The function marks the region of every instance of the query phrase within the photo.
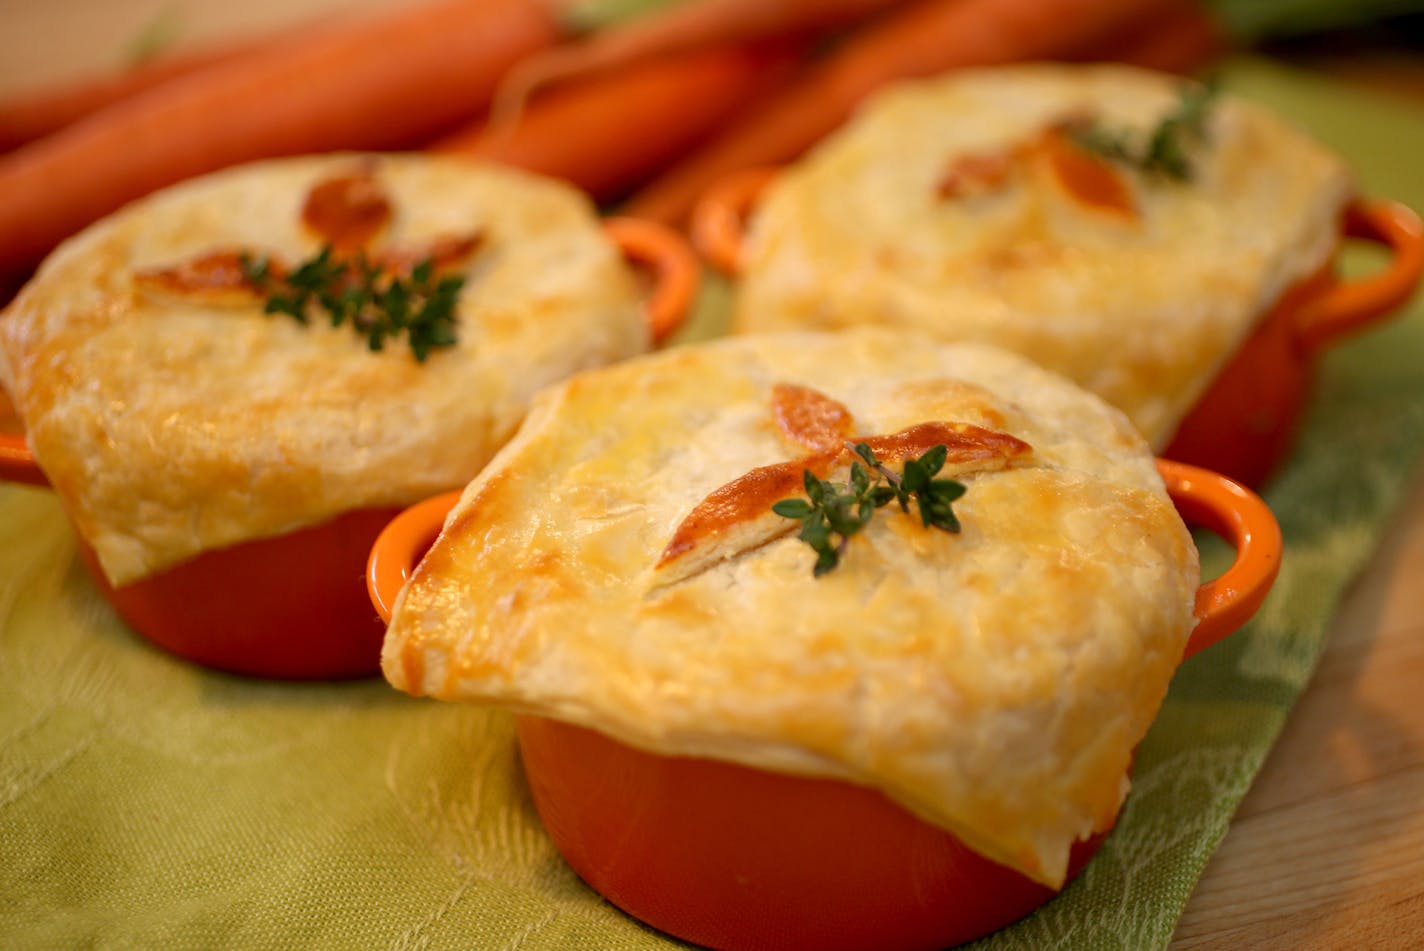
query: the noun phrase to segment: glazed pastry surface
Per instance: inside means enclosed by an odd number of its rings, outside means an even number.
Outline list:
[[[192,181],[133,204],[60,246],[0,319],[0,381],[14,396],[33,452],[112,584],[137,580],[207,550],[316,524],[349,510],[404,505],[467,482],[514,431],[536,389],[574,371],[624,358],[650,345],[634,277],[582,194],[554,181],[461,160],[415,156],[334,155],[257,163]],[[348,326],[335,327],[317,310],[305,326],[286,314],[263,314],[264,298],[227,280],[171,276],[206,262],[232,263],[240,252],[293,268],[327,244],[344,242],[376,259],[411,264],[445,247],[445,273],[465,278],[455,307],[457,343],[418,362],[404,338],[391,338],[379,353]]]
[[[1124,410],[1157,451],[1163,450],[1192,405],[1282,292],[1326,266],[1338,241],[1342,210],[1354,192],[1344,161],[1263,108],[1225,94],[1207,108],[1204,139],[1181,136],[1192,177],[1185,181],[1085,152],[1055,130],[1092,124],[1141,151],[1161,121],[1179,110],[1185,81],[1123,66],[1027,65],[956,72],[951,76],[902,84],[873,99],[843,130],[778,175],[749,222],[734,326],[741,332],[834,328],[862,324],[910,328],[943,337],[999,344],[1065,374]]]
[[[1065,380],[1005,351],[974,344],[951,345],[868,329],[844,333],[755,335],[678,348],[579,375],[540,394],[521,430],[469,486],[396,602],[382,657],[386,677],[401,690],[448,700],[491,703],[592,728],[654,753],[719,758],[757,767],[870,785],[984,853],[1054,887],[1063,883],[1070,844],[1110,824],[1125,796],[1130,755],[1155,714],[1191,629],[1198,556],[1140,437],[1121,414]],[[943,472],[968,486],[955,508],[962,532],[942,532],[890,503],[848,542],[838,568],[814,578],[815,553],[796,537],[797,523],[768,511],[779,496],[799,496],[805,466],[844,482],[849,454],[825,462],[843,436],[875,442],[892,472],[904,465],[893,446],[917,444],[924,432],[955,444]]]

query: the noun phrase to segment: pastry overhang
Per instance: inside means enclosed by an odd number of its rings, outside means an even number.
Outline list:
[[[383,652],[384,674],[399,689],[452,701],[484,702],[579,724],[656,753],[719,758],[757,767],[870,785],[992,858],[1055,887],[1063,883],[1070,844],[1110,824],[1126,792],[1130,754],[1155,714],[1191,629],[1198,556],[1141,439],[1119,411],[1018,356],[979,344],[949,345],[870,329],[843,333],[756,335],[679,348],[578,375],[540,395],[520,431],[466,490],[395,605]],[[671,570],[687,553],[669,543],[720,490],[755,471],[804,458],[817,449],[778,409],[778,400],[799,390],[844,408],[854,438],[886,438],[932,422],[1001,448],[954,471],[969,489],[956,505],[962,533],[941,532],[889,505],[850,541],[838,569],[813,578],[813,554],[786,519],[780,529],[743,522],[701,534],[699,562]],[[827,433],[840,426],[835,413],[811,413]]]
[[[112,584],[135,581],[204,551],[316,524],[352,509],[401,506],[467,482],[514,430],[535,390],[572,372],[644,352],[649,344],[635,279],[582,193],[552,180],[450,157],[352,154],[255,163],[191,181],[141,200],[64,243],[0,318],[0,381],[14,396],[33,452]],[[358,224],[352,243],[366,246],[374,260],[407,261],[452,246],[450,271],[465,278],[456,306],[457,343],[418,362],[403,339],[391,339],[379,354],[347,326],[332,328],[319,313],[304,327],[287,315],[263,313],[263,300],[251,294],[169,292],[153,275],[248,255],[296,265],[343,236],[314,231],[304,216],[343,181],[354,180],[376,194],[347,196],[347,202],[388,203],[388,218]]]
[[[1127,67],[1036,64],[960,71],[893,87],[866,104],[854,119],[801,161],[782,170],[762,198],[749,225],[733,325],[738,332],[834,328],[868,322],[1005,346],[1069,376],[1125,411],[1157,451],[1164,448],[1193,404],[1282,292],[1329,263],[1353,185],[1343,160],[1260,106],[1221,94],[1206,111],[1205,140],[1184,139],[1192,177],[1183,182],[1114,162],[1106,162],[1133,207],[1128,215],[1075,198],[1043,163],[1021,156],[1049,130],[1083,122],[1141,142],[1180,105],[1184,80]],[[946,196],[946,178],[957,170],[979,171],[962,187]]]

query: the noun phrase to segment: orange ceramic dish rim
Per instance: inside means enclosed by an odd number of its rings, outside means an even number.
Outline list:
[[[1395,201],[1356,199],[1347,204],[1341,224],[1341,236],[1384,246],[1392,256],[1383,268],[1363,277],[1346,279],[1335,275],[1333,258],[1318,272],[1290,287],[1260,319],[1250,336],[1221,370],[1183,421],[1163,455],[1226,474],[1250,486],[1261,486],[1283,457],[1298,426],[1311,387],[1315,357],[1328,346],[1391,315],[1410,298],[1424,273],[1424,223],[1413,210]],[[732,174],[709,189],[692,212],[692,240],[707,261],[725,274],[735,278],[742,270],[747,223],[761,194],[780,173],[778,168],[764,166]]]
[[[242,675],[286,679],[335,679],[375,675],[379,670],[379,648],[385,626],[373,615],[360,581],[372,542],[399,509],[382,507],[352,510],[316,525],[207,552],[157,574],[115,589],[107,583],[91,550],[81,540],[80,553],[103,594],[129,626],[164,650],[206,667]],[[690,246],[675,232],[652,222],[609,217],[602,225],[623,256],[648,277],[643,308],[652,343],[660,344],[679,327],[690,310],[699,281],[700,266]],[[49,485],[21,433],[0,433],[0,480],[39,486]]]
[[[549,834],[575,871],[606,898],[639,919],[675,936],[714,948],[776,948],[785,951],[832,951],[876,945],[900,951],[940,948],[975,938],[1012,922],[1052,897],[1052,891],[967,849],[955,836],[918,819],[873,790],[840,781],[783,775],[722,762],[651,754],[583,727],[528,715],[517,718],[520,748],[534,801]],[[1257,495],[1229,478],[1185,464],[1158,460],[1168,492],[1184,518],[1225,537],[1237,554],[1227,571],[1198,587],[1194,607],[1195,625],[1183,658],[1208,647],[1245,623],[1261,604],[1278,572],[1283,540],[1273,514]],[[373,605],[388,620],[401,589],[462,494],[450,491],[413,506],[391,522],[372,548],[366,577]],[[1076,844],[1070,862],[1070,878],[1088,861],[1107,834]]]

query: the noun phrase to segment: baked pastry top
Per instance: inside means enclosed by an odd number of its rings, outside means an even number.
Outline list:
[[[1344,161],[1260,106],[1221,93],[1207,100],[1196,131],[1188,114],[1201,103],[1202,89],[1184,80],[1123,66],[1034,64],[969,70],[896,86],[875,98],[848,124],[802,160],[780,172],[749,221],[734,324],[741,332],[880,324],[1002,345],[1063,373],[1125,411],[1157,451],[1165,448],[1188,410],[1282,292],[1326,265],[1338,240],[1342,210],[1354,192]],[[1170,118],[1188,118],[1153,152],[1152,137]],[[1172,175],[1173,143],[1187,178]]]
[[[261,162],[196,179],[137,202],[59,246],[0,318],[0,381],[14,397],[31,449],[113,585],[137,580],[207,550],[316,524],[352,509],[399,506],[466,483],[516,428],[535,390],[574,371],[627,357],[650,346],[636,279],[582,194],[561,183],[490,165],[429,156],[348,154]],[[456,342],[418,358],[404,336],[390,337],[378,353],[349,325],[336,326],[314,305],[304,325],[286,313],[263,313],[267,296],[243,276],[257,261],[288,274],[324,248],[407,277],[419,261],[433,260],[439,277],[464,278],[453,307]]]
[[[1063,883],[1070,844],[1110,825],[1125,795],[1130,755],[1156,713],[1193,623],[1198,557],[1144,443],[1122,414],[1062,378],[1006,351],[865,329],[840,333],[754,335],[677,348],[575,376],[539,395],[519,432],[469,485],[394,605],[383,653],[383,672],[401,690],[451,701],[485,702],[586,726],[653,753],[719,758],[755,767],[870,785],[989,856],[1055,888]],[[949,447],[942,475],[968,487],[955,506],[960,533],[929,527],[891,502],[848,540],[837,568],[815,577],[816,554],[798,538],[798,521],[769,511],[780,498],[803,496],[803,470],[843,483],[851,459],[845,440],[869,442],[891,472],[934,443]]]

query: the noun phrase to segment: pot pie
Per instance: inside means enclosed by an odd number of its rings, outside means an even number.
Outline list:
[[[866,328],[837,334],[761,334],[670,350],[576,376],[539,394],[521,430],[464,492],[393,606],[381,662],[387,679],[400,690],[450,701],[489,703],[591,729],[655,754],[713,758],[757,768],[868,785],[994,860],[1052,887],[1062,886],[1072,844],[1110,826],[1126,793],[1129,759],[1160,704],[1192,628],[1197,552],[1161,481],[1148,448],[1123,415],[1064,379],[1008,352],[977,344],[944,344]],[[897,472],[936,444],[947,446],[941,476],[966,486],[955,506],[959,532],[942,530],[890,502],[848,539],[833,570],[812,573],[817,556],[772,504],[804,495],[805,471],[844,484],[852,456],[845,443],[867,443],[886,469]]]
[[[400,506],[468,481],[516,428],[534,391],[573,372],[628,357],[650,346],[637,280],[582,194],[561,183],[491,165],[422,156],[349,154],[254,163],[185,183],[139,201],[66,242],[49,258],[0,319],[0,382],[13,394],[32,451],[113,586],[140,580],[208,550],[317,524],[349,510]],[[404,293],[404,305],[379,296]]]
[[[1286,290],[1320,272],[1330,262],[1354,185],[1343,160],[1261,107],[1172,77],[1124,66],[1034,64],[961,71],[888,89],[802,161],[779,172],[749,221],[733,324],[739,333],[880,325],[1002,345],[1064,374],[1123,409],[1158,452],[1231,355]]]

